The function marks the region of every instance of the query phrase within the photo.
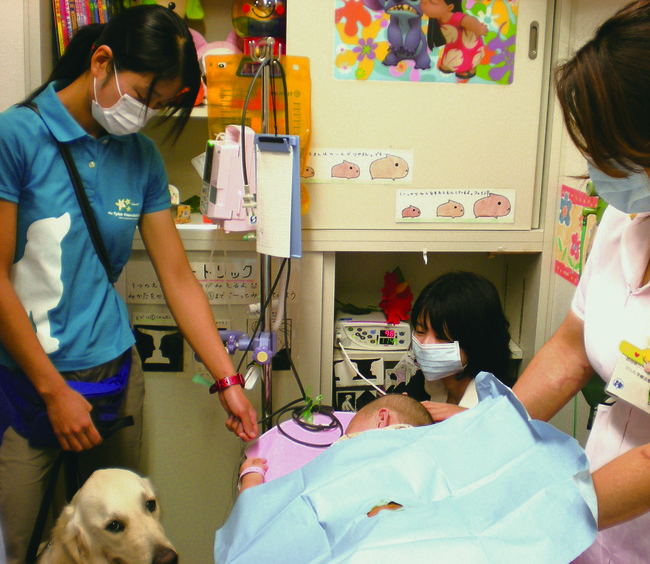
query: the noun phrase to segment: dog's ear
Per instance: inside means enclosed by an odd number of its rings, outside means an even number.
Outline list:
[[[90,556],[89,543],[73,504],[65,507],[57,521],[52,534],[53,541],[59,543],[75,564],[83,564],[87,562]]]

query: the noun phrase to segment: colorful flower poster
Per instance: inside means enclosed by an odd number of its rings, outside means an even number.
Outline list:
[[[344,80],[372,80],[416,82],[442,82],[484,84],[511,84],[513,80],[518,7],[519,0],[335,0],[334,78]]]
[[[588,251],[595,232],[596,226],[596,211],[598,207],[598,197],[589,196],[584,192],[563,185],[560,200],[558,217],[559,225],[557,231],[555,273],[577,286]],[[595,211],[585,216],[582,211],[586,209]]]

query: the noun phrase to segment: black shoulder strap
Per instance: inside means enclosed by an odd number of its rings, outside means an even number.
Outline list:
[[[101,237],[94,214],[90,205],[80,177],[77,169],[68,147],[55,138],[55,141],[60,151],[69,174],[84,218],[94,247],[111,283],[113,282],[109,257]],[[27,101],[23,105],[31,109],[40,116],[40,113],[35,102],[31,101]]]
[[[25,558],[26,564],[33,564],[36,562],[38,550],[44,530],[50,506],[54,493],[60,468],[66,455],[66,451],[61,450],[57,455],[48,476],[46,487],[29,544]]]

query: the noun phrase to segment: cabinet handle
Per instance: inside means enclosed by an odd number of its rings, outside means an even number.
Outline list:
[[[536,20],[530,23],[529,42],[529,49],[528,53],[529,59],[533,60],[537,58],[538,50],[539,24]]]

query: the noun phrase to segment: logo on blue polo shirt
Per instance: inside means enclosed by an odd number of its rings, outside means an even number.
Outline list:
[[[130,212],[131,210],[131,200],[127,198],[128,199],[119,199],[115,204],[117,207],[119,211],[123,211]]]
[[[108,214],[117,218],[120,219],[136,221],[139,219],[140,215],[139,211],[140,203],[134,202],[129,198],[120,198],[115,203],[117,210],[109,211]]]

